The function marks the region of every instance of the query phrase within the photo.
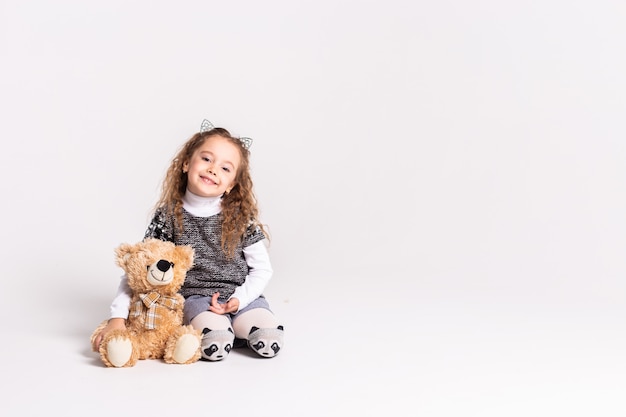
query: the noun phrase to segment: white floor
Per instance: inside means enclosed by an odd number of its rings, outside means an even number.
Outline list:
[[[143,361],[128,369],[106,369],[89,347],[89,334],[111,301],[103,288],[114,286],[89,280],[60,290],[58,283],[22,275],[21,282],[35,284],[40,289],[18,303],[18,297],[4,292],[3,313],[9,330],[3,339],[0,378],[3,396],[0,413],[5,416],[34,416],[52,412],[62,416],[149,415],[180,415],[187,413],[206,415],[305,416],[525,416],[626,416],[624,305],[611,302],[609,294],[575,294],[550,300],[541,296],[483,289],[454,290],[415,279],[397,299],[388,299],[373,286],[361,286],[357,293],[348,294],[348,280],[319,276],[319,280],[330,284],[335,279],[333,290],[323,294],[313,293],[313,278],[283,285],[276,281],[267,293],[276,313],[284,319],[287,337],[284,349],[274,360],[257,358],[245,350],[236,350],[222,363],[200,362],[186,366],[168,365],[157,360]],[[603,305],[596,304],[600,297],[608,301]],[[418,294],[416,300],[403,294]],[[67,277],[80,283],[79,276]],[[21,271],[40,269],[32,266]]]

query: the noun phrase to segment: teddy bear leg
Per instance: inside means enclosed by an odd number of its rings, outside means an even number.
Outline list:
[[[195,330],[190,326],[184,326],[176,331],[174,335],[168,340],[165,351],[164,358],[165,362],[168,363],[187,364],[195,362],[200,359],[201,354],[200,349],[201,339],[199,331]]]
[[[100,345],[99,352],[104,363],[109,367],[130,367],[135,365],[138,359],[138,355],[133,346],[132,340],[126,332],[114,331],[107,335]]]
[[[132,344],[130,340],[125,338],[118,337],[110,340],[107,345],[107,356],[110,363],[115,367],[124,367],[129,361],[132,355]]]
[[[95,341],[98,336],[103,329],[105,328],[108,323],[108,320],[103,320],[93,332],[90,337],[90,342],[92,346],[92,350],[97,351],[97,346],[95,346]]]
[[[255,308],[243,313],[234,319],[233,326],[235,332],[235,336],[240,339],[246,339],[249,347],[258,354],[265,358],[270,358],[276,356],[284,344],[284,329],[270,310],[263,308]]]

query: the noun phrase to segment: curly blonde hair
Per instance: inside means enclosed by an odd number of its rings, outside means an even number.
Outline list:
[[[179,231],[183,232],[183,204],[182,200],[187,188],[187,174],[183,172],[183,166],[190,161],[193,154],[205,141],[212,137],[217,136],[227,139],[236,146],[240,153],[241,159],[236,175],[233,188],[222,197],[221,203],[223,219],[222,226],[221,246],[227,257],[233,257],[236,248],[246,234],[249,228],[259,227],[268,239],[270,239],[265,226],[258,222],[258,212],[257,201],[253,191],[253,184],[250,173],[249,156],[249,150],[244,147],[242,141],[238,138],[233,136],[224,128],[217,127],[207,131],[194,134],[181,148],[172,161],[166,173],[162,186],[161,195],[154,209],[163,209],[167,215],[172,215]]]

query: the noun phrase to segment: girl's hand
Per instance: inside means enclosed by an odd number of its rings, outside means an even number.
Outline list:
[[[225,304],[220,304],[218,301],[219,293],[214,293],[212,297],[211,304],[209,307],[209,310],[217,314],[224,314],[236,312],[239,308],[239,300],[236,298],[232,298],[228,300]]]
[[[126,329],[125,323],[125,319],[121,318],[110,318],[105,328],[101,330],[99,334],[93,339],[92,349],[95,353],[99,351],[99,346],[106,334],[115,329],[124,330]]]

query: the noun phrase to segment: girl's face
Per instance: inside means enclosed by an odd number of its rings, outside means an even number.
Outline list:
[[[217,135],[207,138],[203,144],[194,152],[189,161],[183,163],[183,171],[187,172],[188,182],[187,187],[189,191],[196,195],[203,197],[217,197],[231,190],[235,185],[235,179],[240,163],[241,158],[240,153],[237,147],[227,139]]]

